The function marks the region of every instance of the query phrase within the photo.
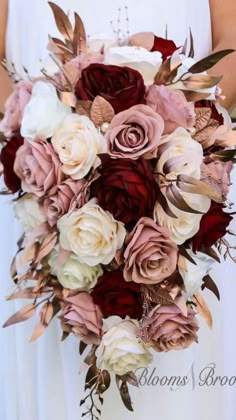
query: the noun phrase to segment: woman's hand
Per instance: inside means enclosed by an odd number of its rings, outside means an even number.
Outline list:
[[[236,0],[210,0],[212,25],[213,45],[213,50],[217,51],[230,48],[236,49]],[[226,99],[221,103],[225,108],[232,110],[236,104],[236,51],[223,59],[209,72],[215,75],[222,75],[224,76],[220,85],[223,91],[222,94],[226,96]]]
[[[6,0],[0,0],[0,62],[5,56],[5,49],[6,31],[7,19],[8,5],[8,1]],[[0,66],[0,111],[4,110],[3,109],[4,104],[12,89],[12,83],[6,72],[3,68],[4,67]]]

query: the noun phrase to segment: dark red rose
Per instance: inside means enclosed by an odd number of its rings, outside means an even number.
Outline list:
[[[154,43],[152,50],[151,50],[152,52],[157,51],[161,52],[163,60],[164,61],[170,56],[177,50],[177,47],[174,42],[170,40],[164,39],[160,37],[155,36]]]
[[[216,242],[226,234],[227,228],[233,218],[231,213],[225,213],[223,209],[224,209],[224,205],[216,202],[212,202],[211,206],[208,212],[202,217],[199,230],[197,234],[192,238],[192,244],[194,252],[199,251],[203,248],[208,248],[215,244]]]
[[[102,164],[99,170],[101,176],[91,185],[91,195],[97,197],[99,205],[104,209],[112,213],[116,220],[124,222],[128,229],[132,229],[139,219],[144,216],[149,217],[153,217],[153,211],[157,196],[157,186],[150,168],[146,160],[142,158],[138,160],[126,159],[111,159],[108,155],[102,159]]]
[[[99,95],[106,99],[113,107],[116,114],[135,105],[145,103],[145,87],[142,75],[137,71],[127,67],[121,67],[113,65],[95,64],[91,64],[82,71],[81,77],[77,83],[75,90],[76,95],[78,99],[87,100],[92,100]]]
[[[15,173],[13,169],[16,153],[19,148],[23,144],[24,140],[23,139],[20,135],[15,135],[17,136],[12,137],[8,142],[3,148],[1,152],[0,159],[4,169],[3,176],[4,174],[4,181],[9,190],[13,193],[18,192],[21,187],[21,181],[17,175]]]
[[[140,289],[140,285],[133,282],[128,283],[124,280],[122,271],[115,271],[113,272],[108,272],[104,273],[104,275],[100,277],[96,285],[91,294],[93,298],[94,303],[99,306],[105,318],[110,316],[115,315],[125,318],[127,315],[135,319],[140,319],[143,313],[141,295]]]
[[[224,124],[224,120],[223,115],[219,113],[213,101],[206,100],[196,101],[195,106],[197,108],[210,108],[211,110],[211,119],[218,121],[219,125],[223,125]]]

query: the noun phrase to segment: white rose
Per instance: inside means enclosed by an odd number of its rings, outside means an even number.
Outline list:
[[[138,368],[148,366],[152,360],[152,356],[146,345],[137,336],[139,325],[138,321],[129,319],[124,320],[117,316],[112,316],[104,321],[103,328],[106,331],[99,346],[96,351],[97,363],[98,368],[114,372],[119,375],[123,375]]]
[[[37,199],[31,194],[26,194],[15,202],[14,209],[15,214],[18,219],[23,226],[25,231],[29,232],[35,229],[45,222],[46,222],[46,216],[44,212],[42,207],[38,204]]]
[[[182,81],[175,83],[168,86],[172,89],[174,89],[192,91],[203,93],[207,93],[210,95],[206,98],[209,100],[215,100],[217,95],[218,95],[218,87],[216,86],[209,88],[198,89],[188,88],[184,85]],[[186,79],[191,75],[188,71],[192,65],[193,66],[196,62],[197,61],[190,57],[186,57],[185,55],[179,53],[179,57],[182,62],[182,64],[178,69],[177,74],[174,80],[174,81],[179,79],[183,74],[188,73],[184,78],[185,79]],[[194,74],[197,75],[204,75],[208,74],[205,71],[201,73]]]
[[[71,108],[63,104],[58,98],[56,88],[50,83],[39,81],[34,84],[31,98],[24,110],[21,128],[21,136],[29,140],[34,140],[36,136],[41,136],[47,138],[51,137],[56,131],[67,115],[71,114]]]
[[[177,176],[181,174],[187,175],[195,178],[199,180],[201,176],[201,165],[203,161],[203,150],[200,144],[191,138],[191,136],[184,128],[178,128],[170,135],[164,139],[163,143],[164,149],[161,148],[160,156],[156,167],[155,172],[159,174],[165,174],[165,178],[161,175],[158,176],[158,182],[171,210],[178,218],[169,217],[158,202],[155,207],[154,214],[155,219],[160,226],[168,228],[172,241],[179,245],[183,243],[188,239],[198,232],[202,215],[208,211],[210,206],[211,200],[206,196],[198,194],[194,194],[181,191],[176,185],[175,181]],[[170,203],[166,194],[166,188],[172,181],[186,202],[192,209],[200,211],[203,214],[199,214],[189,213],[178,209]]]
[[[104,210],[96,204],[96,200],[92,199],[82,207],[82,208],[64,216],[58,221],[58,228],[60,232],[60,243],[63,249],[71,251],[77,255],[81,263],[87,264],[90,266],[95,266],[100,263],[105,264],[109,264],[115,256],[117,250],[119,250],[123,245],[126,233],[123,223],[116,221],[110,213]]]
[[[97,280],[103,273],[101,265],[99,265],[92,267],[82,263],[79,261],[77,255],[72,253],[63,265],[58,267],[58,252],[54,250],[51,254],[48,262],[50,266],[51,270],[51,274],[55,275],[64,288],[71,289],[90,289],[94,287],[97,282]]]
[[[157,73],[162,63],[162,55],[159,51],[154,52],[150,52],[144,48],[140,47],[132,46],[123,46],[119,47],[114,47],[107,50],[105,54],[105,64],[122,66],[127,66],[138,71],[143,77],[146,85],[152,84]]]
[[[187,268],[187,272],[180,268],[179,267],[179,271],[183,279],[185,285],[186,291],[184,294],[186,300],[190,298],[198,291],[201,286],[203,278],[209,273],[215,261],[214,259],[204,253],[198,252],[196,254],[191,250],[187,250],[187,252],[196,263],[196,265],[192,263],[187,259],[185,258]]]
[[[74,114],[67,117],[61,127],[52,138],[52,144],[59,156],[59,158],[63,165],[62,167],[62,171],[73,179],[77,180],[81,179],[87,175],[91,168],[96,166],[100,163],[97,154],[106,152],[106,143],[105,139],[98,131],[93,123],[88,117]]]
[[[104,33],[98,33],[100,34],[96,34],[88,39],[88,51],[91,52],[97,52],[104,51],[104,52],[108,49],[114,46],[117,46],[117,42],[113,39],[109,38],[109,35],[108,35]]]

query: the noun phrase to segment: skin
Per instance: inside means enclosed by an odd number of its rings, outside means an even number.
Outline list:
[[[217,51],[230,48],[236,49],[236,0],[210,0],[211,17],[212,21],[213,47],[213,51]],[[231,70],[236,68],[236,52],[223,59],[208,72],[214,75],[225,75],[221,83],[221,87],[226,98],[222,103],[225,108],[232,110],[236,104],[236,82],[235,71]],[[8,0],[0,0],[0,59],[2,60],[5,55],[5,38],[7,19]],[[1,67],[0,72],[0,110],[3,110],[3,105],[12,88],[11,82],[5,71]]]

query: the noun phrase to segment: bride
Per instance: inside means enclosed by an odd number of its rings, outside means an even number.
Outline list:
[[[197,420],[200,416],[205,420],[231,420],[236,410],[233,394],[235,386],[209,386],[209,382],[202,380],[200,387],[198,378],[201,374],[203,379],[208,375],[218,375],[231,377],[236,375],[235,355],[236,351],[236,340],[231,332],[234,318],[234,298],[236,290],[234,275],[236,268],[229,261],[216,268],[212,276],[217,282],[222,293],[221,303],[215,301],[214,297],[208,295],[215,322],[212,333],[203,324],[198,344],[183,352],[173,352],[169,354],[158,354],[148,373],[144,372],[139,391],[133,388],[132,395],[135,410],[134,414],[126,412],[119,400],[119,395],[114,401],[114,389],[108,390],[101,420],[125,420],[186,419]],[[79,405],[84,380],[83,373],[79,374],[81,361],[78,355],[78,342],[71,336],[64,343],[60,343],[60,324],[55,322],[38,342],[32,344],[28,343],[33,327],[32,320],[0,332],[1,337],[0,386],[0,418],[6,420],[73,420],[81,418],[82,412]],[[53,0],[66,11],[77,11],[83,19],[89,36],[94,36],[101,31],[111,38],[120,30],[126,34],[142,31],[152,31],[163,38],[167,26],[169,38],[174,40],[177,45],[182,45],[191,27],[195,43],[195,58],[199,59],[210,53],[212,47],[217,50],[236,47],[236,34],[235,30],[236,10],[235,0],[209,0],[147,0],[142,2],[135,0]],[[14,63],[14,69],[20,77],[27,78],[25,67],[30,77],[38,77],[43,66],[48,72],[53,70],[46,48],[49,33],[53,36],[59,36],[47,0],[0,0],[0,58],[5,56],[10,68]],[[13,216],[8,198],[1,198],[0,209],[1,230],[0,249],[1,284],[0,291],[2,324],[18,307],[18,303],[4,302],[4,296],[10,292],[11,282],[8,273],[11,259],[14,254],[16,242],[20,234],[20,230]],[[229,109],[234,105],[236,94],[236,80],[235,76],[236,56],[232,54],[215,66],[213,73],[217,75],[224,74],[222,88],[226,97],[223,105]],[[186,386],[174,389],[166,386],[154,385],[153,378],[158,377],[187,376],[188,380]],[[11,87],[6,74],[1,70],[0,88],[0,102],[2,103]]]

